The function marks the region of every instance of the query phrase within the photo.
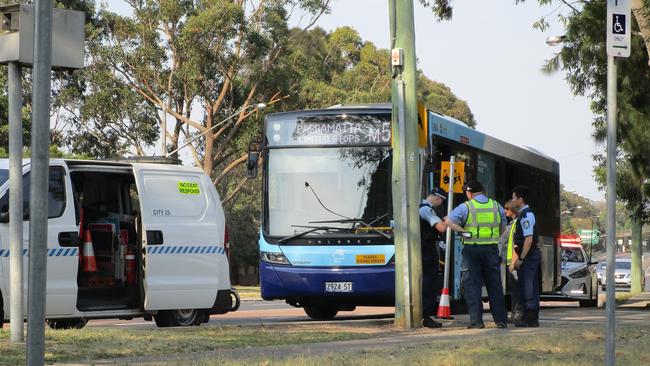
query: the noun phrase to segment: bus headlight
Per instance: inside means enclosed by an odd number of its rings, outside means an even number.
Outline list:
[[[284,264],[286,265],[291,263],[287,260],[287,259],[282,253],[272,252],[261,252],[261,259],[266,262],[274,264]]]

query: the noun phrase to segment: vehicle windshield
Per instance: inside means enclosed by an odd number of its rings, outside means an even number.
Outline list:
[[[6,169],[0,169],[0,185],[3,185],[8,179],[9,175],[9,171]]]
[[[631,262],[623,261],[616,261],[616,265],[615,268],[617,269],[626,270],[630,270],[631,268]]]
[[[270,149],[268,154],[267,207],[265,228],[270,236],[289,236],[309,229],[295,226],[324,226],[338,228],[349,228],[365,226],[356,221],[338,222],[348,219],[361,219],[375,227],[387,227],[392,216],[391,173],[391,155],[388,147],[324,147],[319,148],[304,148]],[[308,233],[315,236],[332,234],[331,230]],[[371,230],[367,230],[368,235],[378,235]]]
[[[581,248],[575,247],[563,247],[562,250],[562,261],[564,262],[575,263],[584,263],[585,259],[582,251]]]

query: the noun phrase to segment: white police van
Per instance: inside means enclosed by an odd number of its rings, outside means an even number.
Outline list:
[[[156,160],[92,161],[51,159],[49,170],[46,317],[49,325],[54,328],[80,328],[91,318],[124,318],[143,317],[148,320],[155,319],[157,326],[188,326],[207,322],[209,315],[236,310],[238,299],[231,290],[227,252],[227,237],[224,214],[219,197],[209,177],[198,169]],[[0,158],[0,311],[0,322],[9,319],[10,257],[8,213],[8,160]],[[30,164],[27,160],[23,170],[24,205],[24,297],[27,293]]]

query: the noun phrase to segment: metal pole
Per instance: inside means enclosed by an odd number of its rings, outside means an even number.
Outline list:
[[[9,125],[9,231],[10,253],[10,308],[11,342],[24,342],[23,290],[23,189],[22,169],[23,139],[21,66],[17,62],[11,62],[8,66]]]
[[[395,237],[396,305],[395,324],[406,329],[420,326],[422,318],[422,267],[419,228],[418,205],[420,198],[418,176],[419,162],[417,114],[415,36],[413,0],[389,0],[391,39],[392,48],[399,48],[403,50],[402,66],[393,74],[392,87],[393,117],[393,202],[395,222]]]
[[[443,288],[448,288],[449,283],[450,261],[450,256],[452,248],[452,232],[451,228],[447,227],[446,234],[445,264],[444,271],[444,277]],[[451,156],[450,161],[450,168],[449,175],[450,179],[447,204],[448,202],[447,216],[449,216],[454,207],[454,187],[455,179],[454,181],[455,156]]]
[[[616,235],[616,132],[617,104],[617,78],[616,61],[614,56],[608,56],[607,85],[607,114],[608,118],[607,139],[607,238],[606,287],[606,312],[607,316],[606,329],[606,366],[615,366],[615,281],[614,277],[615,269]]]
[[[45,324],[47,231],[48,202],[47,198],[48,182],[50,115],[51,78],[52,56],[52,17],[53,9],[51,0],[36,0],[35,7],[34,49],[33,86],[32,145],[30,201],[30,226],[28,296],[28,329],[27,352],[27,365],[44,365],[45,340],[44,329]]]
[[[630,255],[631,257],[631,293],[639,293],[643,291],[642,282],[644,274],[642,266],[642,229],[643,225],[639,219],[633,216],[631,224],[632,240]]]

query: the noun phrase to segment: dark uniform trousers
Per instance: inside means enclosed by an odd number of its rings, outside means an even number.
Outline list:
[[[540,307],[540,297],[538,276],[537,274],[539,269],[541,258],[541,254],[536,245],[527,255],[523,263],[518,270],[519,280],[519,288],[522,306],[527,310],[533,310],[537,313]]]
[[[439,286],[439,281],[438,277],[439,271],[439,255],[434,243],[428,243],[422,246],[422,290],[423,316],[436,316],[437,305],[436,300],[440,291]]]
[[[474,325],[479,325],[483,324],[482,286],[484,282],[488,293],[491,312],[495,323],[507,323],[507,314],[501,279],[500,262],[498,245],[495,244],[491,245],[464,245],[462,252],[464,262],[468,269],[468,274],[465,287],[465,298],[467,303],[470,319],[470,323]]]

